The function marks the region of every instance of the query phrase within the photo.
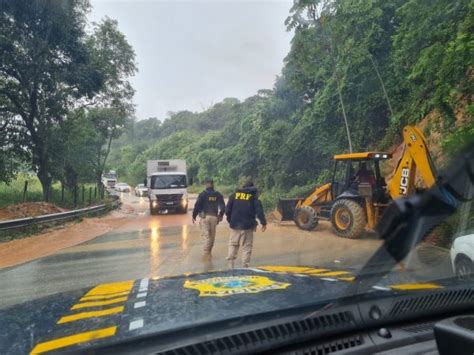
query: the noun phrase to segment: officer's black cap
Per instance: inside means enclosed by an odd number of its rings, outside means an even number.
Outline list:
[[[209,177],[208,176],[205,180],[205,183],[214,183],[213,179]]]

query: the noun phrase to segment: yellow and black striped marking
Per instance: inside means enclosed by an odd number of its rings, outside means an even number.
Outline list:
[[[61,349],[73,345],[93,340],[98,339],[109,337],[115,335],[117,327],[114,326],[75,334],[55,339],[37,344],[31,352],[31,354],[38,354],[43,353],[54,350]]]
[[[125,281],[98,285],[90,290],[75,304],[71,308],[71,313],[61,317],[56,323],[60,326],[83,320],[102,318],[123,312],[127,301],[134,285],[134,281]],[[86,331],[76,332],[71,331],[71,334],[39,343],[32,349],[31,354],[37,354],[60,349],[71,346],[95,340],[115,336],[117,329],[117,325],[112,324],[96,329],[87,329]]]
[[[338,269],[320,268],[301,267],[295,266],[265,266],[261,267],[258,267],[258,269],[271,272],[278,272],[285,273],[298,274],[316,277],[323,278],[329,278],[338,280],[343,281],[351,282],[355,279],[355,275],[350,271]]]

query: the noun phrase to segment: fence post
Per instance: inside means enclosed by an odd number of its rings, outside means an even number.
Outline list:
[[[65,187],[64,189],[64,184],[61,184],[61,201],[63,204],[64,200],[64,191]]]
[[[50,198],[49,200],[50,194],[50,186],[48,186],[47,189],[46,198],[46,202],[49,202]]]
[[[91,205],[92,197],[92,187],[89,187],[89,205]]]
[[[27,190],[28,186],[28,182],[26,179],[25,181],[23,193],[23,202],[25,202],[26,198]]]
[[[77,204],[77,185],[74,186],[74,192],[73,190],[74,195],[73,200],[74,198],[74,208],[76,208]]]
[[[82,204],[84,204],[85,198],[85,188],[83,184],[82,189]]]
[[[95,186],[94,189],[94,201],[98,200],[97,199],[97,186]]]

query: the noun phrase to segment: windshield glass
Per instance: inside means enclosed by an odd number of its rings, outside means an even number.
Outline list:
[[[166,332],[162,343],[175,339],[175,344],[191,344],[190,339],[173,338],[178,329],[182,337],[198,334],[208,340],[218,329],[255,329],[260,317],[273,320],[282,315],[299,319],[298,309],[313,315],[339,307],[341,300],[350,304],[369,299],[385,313],[376,322],[391,324],[402,321],[397,310],[378,304],[392,296],[405,316],[417,316],[400,298],[474,288],[473,181],[463,178],[474,142],[474,0],[144,0],[0,0],[0,355],[49,352],[102,352],[88,347]],[[450,314],[452,302],[423,302],[427,314]],[[456,306],[463,307],[474,299],[453,296]],[[359,326],[364,317],[361,310],[350,326]],[[224,351],[246,353],[261,352],[240,348]],[[386,327],[369,321],[361,326]],[[307,337],[320,340],[319,333]]]
[[[184,188],[187,186],[186,183],[186,176],[184,175],[162,175],[160,176],[152,176],[151,179],[151,189],[161,189],[180,188]]]

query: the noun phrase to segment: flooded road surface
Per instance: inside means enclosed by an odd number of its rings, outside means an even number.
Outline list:
[[[186,215],[164,215],[150,216],[148,209],[148,201],[125,193],[122,197],[123,202],[122,213],[126,213],[126,218],[111,231],[81,244],[58,251],[51,255],[19,265],[0,270],[0,308],[57,293],[92,286],[96,284],[148,277],[154,279],[166,276],[226,269],[227,265],[226,259],[229,230],[227,223],[222,223],[218,226],[216,240],[211,258],[205,259],[202,254],[202,243],[198,225],[192,225],[190,210]],[[259,231],[255,234],[251,266],[279,265],[328,266],[339,268],[360,267],[381,243],[370,236],[360,240],[341,239],[332,234],[328,223],[322,222],[314,232],[299,231],[291,222],[287,225],[270,224],[265,234]],[[236,268],[241,265],[237,261]]]

